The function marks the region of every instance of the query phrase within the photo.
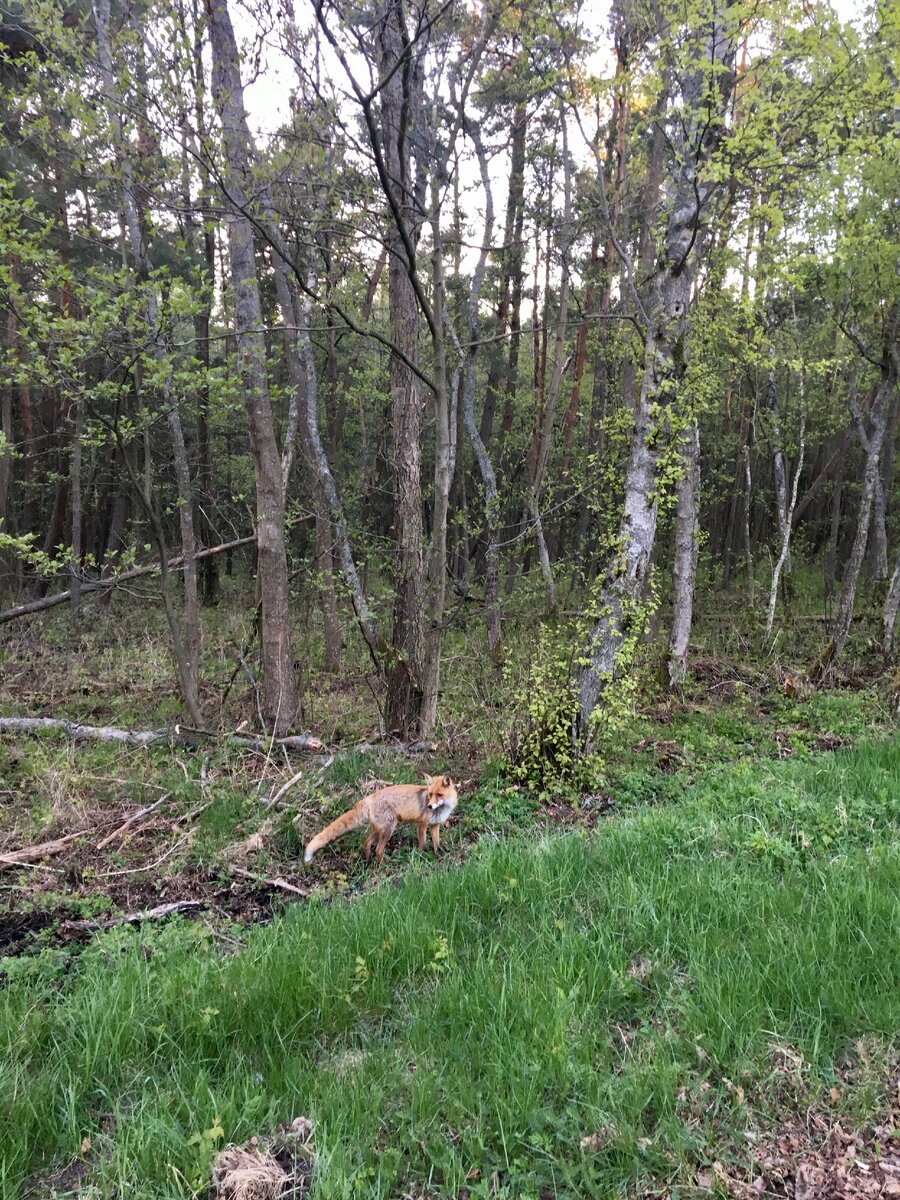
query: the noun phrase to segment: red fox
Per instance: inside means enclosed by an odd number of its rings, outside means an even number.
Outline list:
[[[370,857],[373,846],[379,863],[383,860],[385,848],[399,821],[417,822],[419,849],[424,851],[426,831],[430,826],[434,852],[437,856],[439,845],[439,826],[447,820],[457,806],[458,797],[455,785],[448,775],[431,777],[426,775],[427,785],[396,785],[382,788],[364,797],[351,809],[335,820],[310,840],[305,849],[304,862],[309,864],[318,850],[346,832],[368,823],[369,832],[364,849],[366,860]]]

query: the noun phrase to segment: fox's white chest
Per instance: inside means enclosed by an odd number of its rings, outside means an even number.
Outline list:
[[[429,811],[429,825],[439,825],[445,823],[455,809],[456,805],[451,801],[446,801],[441,803],[438,807]]]

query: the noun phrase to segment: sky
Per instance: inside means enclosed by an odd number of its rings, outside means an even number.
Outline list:
[[[289,58],[279,49],[277,32],[272,32],[265,39],[261,73],[245,88],[245,101],[253,130],[261,140],[277,131],[287,120],[289,95],[295,84],[294,68]],[[589,61],[589,67],[598,73],[610,70],[612,50],[606,31],[610,4],[604,0],[587,0],[581,13],[587,36],[597,47]],[[236,0],[232,7],[232,15],[239,43],[249,43],[259,35],[260,23],[245,0]],[[831,7],[842,21],[855,23],[863,19],[871,0],[830,0]],[[342,69],[326,42],[323,48],[323,72],[342,89],[346,84]],[[304,29],[310,27],[313,19],[310,0],[295,0],[295,10],[298,27]],[[271,21],[278,21],[281,10],[281,5],[261,0]]]

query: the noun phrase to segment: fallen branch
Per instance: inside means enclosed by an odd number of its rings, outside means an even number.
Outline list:
[[[81,581],[80,589],[82,595],[93,592],[106,592],[120,585],[140,577],[151,574],[160,569],[159,561],[139,567],[134,568],[104,579]],[[70,597],[70,589],[41,599],[25,603],[10,609],[0,612],[0,625],[66,603]],[[201,560],[255,542],[255,534],[195,552],[194,559]],[[175,569],[183,565],[183,554],[168,560],[168,569]]]
[[[274,747],[313,752],[321,752],[324,748],[324,742],[310,735],[302,735],[291,735],[274,739],[263,737],[246,737],[238,735],[232,735],[228,740],[233,744],[264,753]]]
[[[163,739],[169,736],[168,730],[158,730],[135,732],[109,727],[99,727],[83,725],[62,719],[48,718],[27,718],[5,717],[0,719],[0,733],[37,733],[43,731],[50,731],[66,734],[76,741],[85,740],[96,740],[117,742],[132,746],[143,746]]]
[[[127,818],[125,822],[95,846],[98,851],[103,849],[134,825],[157,809],[170,798],[171,793],[168,793],[150,805],[139,810]]]
[[[289,883],[281,877],[271,878],[261,876],[233,865],[230,868],[232,873],[251,880],[258,883],[277,888],[304,897],[308,896],[308,890],[300,888]]]
[[[276,793],[272,799],[265,802],[266,807],[272,808],[276,806],[286,793],[303,778],[304,772],[300,770],[286,782]]]
[[[92,831],[88,830],[75,833],[41,843],[31,845],[10,853],[0,854],[0,871],[6,867],[31,864],[41,859],[55,855],[61,852],[66,845],[76,839],[84,836]]]
[[[178,901],[160,905],[148,910],[129,913],[103,921],[88,919],[62,921],[59,929],[67,931],[93,931],[112,928],[120,925],[141,923],[147,920],[162,918],[176,913],[199,910],[203,905],[201,901]]]
[[[111,741],[130,746],[144,746],[164,740],[183,745],[193,746],[199,737],[207,736],[203,732],[181,728],[140,731],[132,731],[109,727],[97,727],[55,718],[30,718],[2,717],[0,721],[0,733],[35,733],[46,731],[66,734],[75,741],[88,740]],[[323,751],[324,745],[319,739],[302,733],[275,739],[274,745],[288,749],[315,752]],[[255,750],[267,751],[272,743],[267,738],[230,735],[225,740],[233,744]]]

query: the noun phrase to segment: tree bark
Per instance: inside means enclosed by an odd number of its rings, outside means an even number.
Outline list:
[[[83,505],[82,476],[84,409],[84,397],[78,396],[74,402],[75,410],[71,466],[71,551],[70,574],[70,618],[73,624],[77,624],[81,615],[81,592]]]
[[[888,656],[893,656],[895,635],[898,613],[900,609],[900,552],[898,552],[886,598],[883,613],[883,645],[884,653]]]
[[[521,311],[525,274],[524,219],[525,215],[524,180],[528,115],[526,106],[518,105],[514,113],[510,181],[515,214],[509,257],[509,270],[512,282],[512,291],[509,309],[509,342],[504,385],[504,406],[501,429],[502,440],[500,461],[500,474],[506,476],[508,469],[508,445],[513,423],[514,407],[518,384],[521,337]]]
[[[516,236],[521,237],[521,224],[519,215],[523,210],[524,186],[526,110],[521,104],[513,112],[511,139],[510,176],[505,218],[504,242],[500,257],[503,265],[497,311],[497,324],[498,346],[491,358],[479,431],[482,444],[487,447],[493,435],[494,418],[502,380],[507,368],[504,360],[505,340],[508,331],[516,261],[521,261],[521,249],[517,253]]]
[[[0,532],[11,533],[10,483],[12,478],[13,433],[13,383],[10,377],[0,391],[0,473]],[[16,352],[18,329],[14,304],[8,306],[6,350],[10,360],[14,360]],[[14,560],[0,553],[0,586],[14,592]],[[11,283],[14,279],[14,266],[10,264]]]
[[[837,571],[837,562],[841,517],[841,505],[850,430],[846,430],[841,438],[838,468],[832,495],[829,538],[824,573],[824,602],[826,613],[830,611]]]
[[[445,180],[435,171],[432,177],[432,313],[431,332],[434,386],[435,454],[432,529],[426,562],[426,609],[425,652],[422,677],[423,689],[419,728],[422,737],[428,737],[436,724],[439,701],[441,636],[446,597],[447,555],[447,529],[450,493],[455,469],[456,430],[455,425],[455,399],[448,375],[446,333],[449,320],[446,308],[446,287],[444,275],[440,193]]]
[[[398,0],[383,0],[379,6],[377,31],[379,72],[382,82],[380,97],[381,135],[390,209],[385,240],[389,258],[389,319],[392,344],[404,355],[390,354],[390,379],[393,475],[395,488],[394,531],[396,553],[392,651],[394,659],[389,673],[385,715],[387,728],[404,736],[419,730],[424,692],[425,640],[425,569],[421,487],[423,407],[419,381],[408,364],[417,361],[418,309],[411,274],[415,264],[409,261],[409,247],[416,245],[418,222],[411,169],[410,144],[421,106],[421,69],[404,23],[404,10]]]
[[[700,450],[698,425],[694,419],[684,431],[682,438],[682,473],[676,485],[677,507],[676,511],[673,612],[669,647],[668,676],[670,688],[679,688],[683,685],[686,673],[686,662],[691,630],[699,546],[698,533],[698,512],[700,492]]]
[[[776,507],[776,511],[779,535],[779,542],[783,545],[788,525],[787,513],[788,507],[788,473],[783,449],[777,386],[777,372],[773,361],[769,367],[767,379],[767,405],[771,415]],[[785,572],[790,573],[790,561],[789,556],[785,564]]]
[[[240,381],[243,388],[256,484],[256,526],[261,603],[260,640],[264,688],[263,717],[277,735],[291,728],[299,707],[293,665],[287,559],[284,538],[284,515],[281,464],[275,435],[266,368],[266,352],[251,222],[245,213],[251,182],[251,143],[245,113],[237,47],[226,0],[205,0],[213,59],[213,94],[223,130],[225,155],[224,186],[232,283],[235,295],[235,328],[238,345]]]
[[[472,446],[484,490],[485,518],[485,594],[484,611],[489,653],[495,663],[499,658],[501,635],[501,620],[499,602],[499,552],[498,543],[499,499],[495,473],[481,431],[476,423],[474,403],[478,344],[480,333],[478,307],[493,231],[494,214],[492,190],[487,159],[480,135],[480,128],[471,122],[468,129],[475,148],[485,195],[485,211],[481,253],[475,267],[466,307],[469,342],[466,351],[463,384],[463,417],[466,433]]]
[[[720,14],[705,9],[702,25],[687,32],[700,65],[690,68],[681,79],[679,111],[672,132],[672,188],[667,206],[666,231],[653,282],[643,306],[647,318],[643,373],[626,476],[624,508],[617,549],[608,562],[598,596],[597,618],[590,633],[579,681],[580,734],[590,743],[590,720],[609,681],[625,666],[643,622],[641,602],[656,536],[660,424],[681,383],[685,365],[688,313],[703,238],[702,221],[717,189],[702,171],[719,145],[734,85],[734,55],[738,24],[731,8]],[[623,260],[632,301],[638,303],[630,259],[616,246]]]
[[[781,526],[781,544],[779,556],[774,567],[771,582],[766,624],[766,639],[771,638],[775,615],[778,589],[782,571],[788,570],[790,540],[797,506],[799,483],[804,464],[806,425],[805,386],[802,363],[800,369],[800,414],[799,449],[789,502],[784,514],[784,520]]]
[[[864,469],[856,532],[850,556],[844,572],[831,645],[822,660],[819,669],[820,673],[826,671],[842,652],[851,626],[857,586],[865,555],[872,512],[880,468],[880,460],[889,409],[898,374],[898,351],[896,339],[900,322],[900,306],[895,302],[885,325],[885,342],[881,367],[881,377],[873,398],[870,415],[870,430],[866,433],[858,412],[854,412],[864,451]]]

